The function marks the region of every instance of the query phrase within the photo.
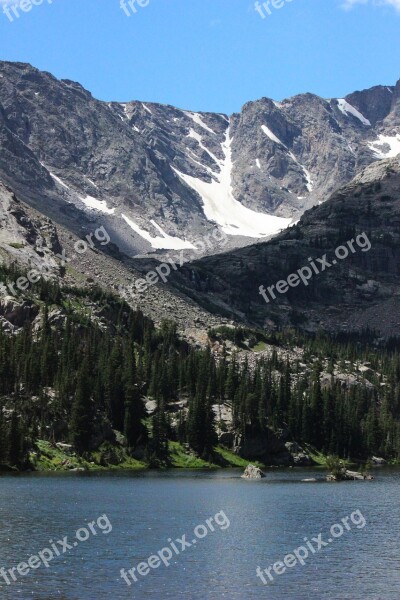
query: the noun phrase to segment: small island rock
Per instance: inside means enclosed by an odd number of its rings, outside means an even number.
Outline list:
[[[253,465],[249,464],[246,468],[242,476],[240,477],[247,479],[258,479],[265,478],[266,476],[259,468]]]

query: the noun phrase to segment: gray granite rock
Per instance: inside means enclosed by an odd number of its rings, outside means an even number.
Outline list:
[[[245,479],[258,479],[265,478],[266,476],[259,468],[253,465],[249,464],[246,468],[242,476],[241,477]]]
[[[0,179],[11,186],[20,198],[75,233],[91,230],[100,224],[105,225],[117,247],[130,256],[156,250],[154,238],[166,235],[193,242],[213,232],[218,225],[212,216],[205,214],[202,198],[196,189],[200,185],[219,182],[222,171],[229,170],[228,140],[232,157],[232,168],[227,181],[213,192],[216,202],[224,204],[230,182],[235,200],[251,210],[270,215],[296,219],[307,209],[323,201],[339,186],[349,181],[363,167],[390,153],[391,146],[381,136],[394,136],[400,132],[400,82],[390,87],[380,86],[352,94],[345,99],[326,100],[312,94],[303,94],[278,102],[265,98],[245,104],[241,112],[230,116],[214,113],[196,113],[164,105],[134,101],[123,103],[98,101],[78,83],[60,80],[27,64],[0,62]],[[228,247],[241,246],[255,240],[238,229],[238,222],[233,222]],[[206,254],[218,253],[222,249],[217,245],[205,249]],[[133,229],[121,215],[130,219],[142,232]]]

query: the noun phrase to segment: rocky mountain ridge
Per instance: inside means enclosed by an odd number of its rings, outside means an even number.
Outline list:
[[[98,101],[78,83],[57,79],[26,64],[0,62],[0,179],[12,188],[22,200],[74,233],[104,225],[118,248],[129,257],[151,252],[162,253],[166,250],[194,249],[197,241],[217,229],[228,236],[230,248],[247,245],[256,239],[267,239],[298,219],[306,209],[323,201],[339,186],[350,181],[360,169],[380,159],[395,156],[400,149],[400,81],[394,86],[379,86],[338,99],[326,100],[312,94],[304,94],[279,102],[266,98],[245,104],[241,112],[230,116],[210,113],[197,113],[159,104],[136,101],[124,103]]]

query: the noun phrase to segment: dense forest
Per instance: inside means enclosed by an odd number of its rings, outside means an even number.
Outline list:
[[[244,437],[268,430],[288,429],[291,440],[312,445],[319,451],[344,457],[364,458],[376,454],[395,459],[400,458],[400,359],[397,340],[377,341],[373,334],[332,336],[325,334],[310,336],[293,330],[254,334],[242,329],[225,328],[209,332],[210,347],[196,350],[179,337],[174,322],[164,322],[157,328],[140,310],[134,311],[124,301],[98,288],[87,290],[59,286],[56,282],[41,280],[32,292],[39,314],[34,323],[28,321],[18,333],[0,332],[0,464],[29,468],[29,455],[38,440],[71,443],[78,454],[83,456],[96,448],[100,433],[108,429],[123,433],[129,453],[143,455],[149,465],[169,465],[169,440],[176,440],[204,459],[212,459],[218,431],[227,426],[217,421],[215,405],[224,404],[232,409],[232,430]],[[274,351],[259,355],[258,361],[248,361],[249,351],[243,352],[248,335],[257,335]],[[333,374],[354,372],[358,365],[364,365],[365,374],[354,385],[344,386]],[[98,308],[100,315],[107,315],[109,326],[89,312],[77,309],[87,300]],[[280,349],[303,348],[301,360],[289,360]],[[156,403],[151,417],[147,413],[145,403],[150,398]],[[55,308],[60,310],[61,319],[48,318]],[[176,402],[183,399],[185,405],[176,411]],[[218,337],[223,340],[215,352],[215,341]]]

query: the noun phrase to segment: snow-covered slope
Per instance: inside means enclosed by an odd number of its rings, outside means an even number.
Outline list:
[[[253,238],[259,238],[271,236],[290,224],[291,220],[268,215],[254,211],[242,205],[234,196],[232,188],[232,172],[233,168],[230,129],[227,128],[225,141],[222,145],[223,159],[214,159],[219,167],[219,173],[212,173],[210,182],[181,173],[178,169],[174,169],[181,179],[202,197],[204,213],[208,220],[217,224],[227,235],[238,235]]]

